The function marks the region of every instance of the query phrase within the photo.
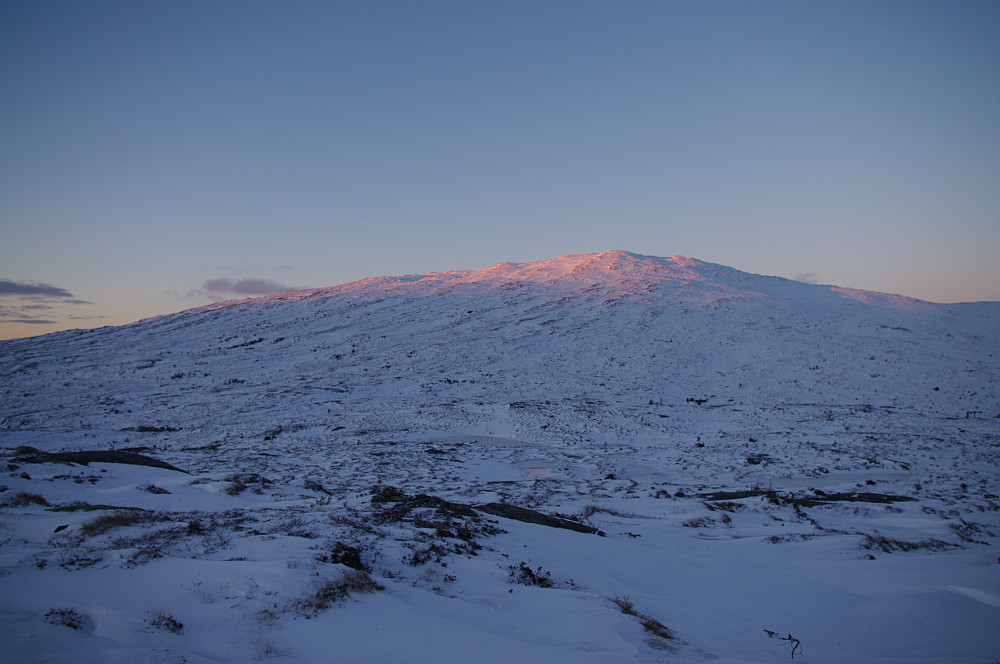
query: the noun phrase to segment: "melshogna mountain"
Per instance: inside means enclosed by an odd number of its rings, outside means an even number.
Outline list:
[[[339,286],[212,305],[125,326],[0,342],[0,433],[9,458],[0,523],[7,534],[0,587],[0,629],[17,662],[45,659],[233,662],[284,657],[299,661],[767,661],[804,652],[809,661],[988,661],[1000,654],[997,551],[1000,444],[1000,303],[934,304],[900,296],[758,276],[685,257],[661,258],[616,251],[468,271],[374,278]]]

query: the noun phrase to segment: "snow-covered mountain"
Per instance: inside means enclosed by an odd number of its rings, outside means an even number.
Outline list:
[[[661,258],[615,251],[470,271],[374,278],[340,286],[212,305],[125,326],[0,342],[0,438],[10,456],[0,521],[4,538],[0,584],[0,630],[16,661],[73,661],[228,662],[284,657],[303,662],[597,661],[770,661],[790,655],[809,662],[990,661],[1000,656],[1000,498],[1000,303],[934,304],[897,296],[764,277],[684,257]],[[188,472],[128,463],[130,455],[62,457],[51,453],[112,451],[149,456]]]

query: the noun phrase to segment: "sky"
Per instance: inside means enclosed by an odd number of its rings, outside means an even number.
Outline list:
[[[544,0],[388,1],[0,1],[0,339],[119,324],[222,300],[340,284],[371,276],[470,269],[615,249],[660,256],[686,255],[760,274],[901,294],[937,302],[1000,300],[1000,3],[995,0],[731,1]]]

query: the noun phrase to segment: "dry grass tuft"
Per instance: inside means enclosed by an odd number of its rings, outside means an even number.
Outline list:
[[[80,533],[85,536],[93,536],[103,534],[117,528],[131,526],[161,520],[166,517],[144,510],[132,509],[120,510],[99,516],[83,524],[80,528]]]
[[[675,637],[668,628],[655,618],[636,609],[634,605],[628,597],[607,598],[615,604],[622,613],[635,618],[646,631],[661,638],[669,640]]]
[[[348,570],[338,579],[328,579],[321,583],[313,594],[294,603],[294,608],[300,611],[307,617],[313,617],[323,611],[327,610],[337,603],[343,601],[356,594],[370,594],[385,589],[365,572],[357,570]]]
[[[931,551],[939,551],[951,548],[955,548],[955,545],[936,539],[931,539],[912,542],[901,540],[880,535],[869,535],[865,534],[865,540],[862,544],[862,548],[870,550],[878,549],[886,553],[891,553],[899,551],[905,552],[923,549]]]
[[[2,502],[4,507],[26,507],[30,505],[34,505],[49,506],[48,502],[43,496],[28,492],[19,492]]]

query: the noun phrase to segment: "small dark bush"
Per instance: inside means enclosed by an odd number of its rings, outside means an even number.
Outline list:
[[[46,623],[65,626],[75,630],[81,628],[84,623],[84,619],[78,612],[73,609],[50,609],[45,615],[44,619]]]
[[[533,570],[523,561],[516,566],[512,565],[508,566],[509,572],[509,576],[511,580],[526,586],[536,586],[544,588],[549,588],[553,587],[553,583],[550,572],[545,570],[539,566],[537,570]]]
[[[337,542],[333,547],[328,558],[329,562],[336,564],[341,564],[358,571],[366,572],[370,570],[362,561],[360,549],[342,542]]]
[[[225,479],[232,483],[224,490],[227,494],[233,496],[238,495],[247,489],[252,485],[257,485],[253,487],[253,493],[262,494],[264,489],[268,487],[273,481],[256,473],[252,473],[248,475],[233,474]]]
[[[412,566],[417,566],[425,564],[432,560],[437,563],[441,563],[450,552],[445,546],[437,543],[432,543],[423,548],[414,550],[413,553],[405,560]]]
[[[315,480],[308,478],[304,480],[303,487],[308,490],[314,491],[328,495],[332,495],[321,483]]]
[[[178,635],[182,633],[184,625],[169,614],[161,610],[153,612],[146,620],[146,624],[153,628],[164,630]]]
[[[134,567],[146,564],[151,561],[163,557],[163,553],[158,548],[152,547],[143,547],[134,552],[126,562],[125,567]]]
[[[230,485],[224,490],[227,495],[234,496],[238,495],[247,489],[247,485],[237,478],[232,480]]]
[[[708,527],[713,521],[712,517],[703,516],[699,517],[696,517],[683,522],[682,525],[686,527],[695,528],[699,528]]]
[[[393,486],[380,486],[373,487],[371,491],[373,503],[384,502],[400,502],[406,500],[407,496],[403,490]]]

